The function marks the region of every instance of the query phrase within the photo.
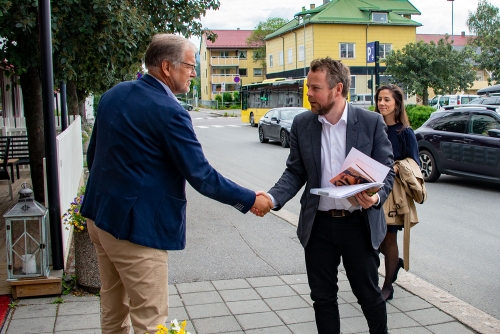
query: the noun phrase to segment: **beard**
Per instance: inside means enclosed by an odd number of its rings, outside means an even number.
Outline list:
[[[311,104],[311,111],[316,114],[322,116],[326,115],[330,112],[333,107],[335,103],[333,97],[333,93],[329,92],[328,98],[326,104],[321,104],[315,101],[316,104],[313,107]]]

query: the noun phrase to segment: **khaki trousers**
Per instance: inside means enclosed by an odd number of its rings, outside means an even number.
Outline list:
[[[125,240],[119,240],[103,230],[97,227],[93,221],[88,219],[87,224],[90,237],[95,247],[98,259],[101,283],[101,328],[103,334],[129,334],[131,324],[135,334],[148,332],[155,333],[159,324],[165,324],[168,314],[168,252],[131,243]]]

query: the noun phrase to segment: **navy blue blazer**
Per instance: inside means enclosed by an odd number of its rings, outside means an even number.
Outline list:
[[[274,210],[278,210],[282,207],[305,185],[305,190],[300,200],[301,206],[297,234],[304,248],[308,242],[319,204],[320,196],[311,194],[309,189],[321,187],[321,142],[322,124],[318,119],[318,115],[308,111],[296,116],[292,125],[290,140],[290,152],[283,175],[273,188],[268,191],[278,203]],[[392,147],[386,132],[386,126],[380,114],[349,105],[348,112],[346,135],[346,156],[353,147],[391,169],[384,181],[384,186],[379,190],[380,204],[363,211],[364,218],[370,229],[372,248],[378,249],[386,234],[387,227],[382,206],[392,189],[394,181],[393,160]]]
[[[195,134],[189,114],[175,99],[169,96],[162,85],[153,76],[145,75],[141,80],[120,83],[105,93],[100,100],[96,120],[88,149],[87,160],[90,173],[82,206],[82,215],[93,220],[98,227],[108,232],[118,239],[128,240],[133,243],[163,250],[179,250],[185,248],[186,236],[186,202],[185,187],[186,179],[199,193],[218,201],[233,206],[245,214],[255,202],[255,192],[242,187],[220,175],[207,161]]]

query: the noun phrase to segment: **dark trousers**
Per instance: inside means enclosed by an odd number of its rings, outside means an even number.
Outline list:
[[[387,333],[387,318],[386,305],[378,285],[378,269],[380,262],[378,251],[373,249],[371,245],[369,229],[362,213],[358,213],[345,217],[334,218],[328,215],[317,213],[309,240],[305,250],[305,255],[307,272],[315,313],[316,322],[319,334],[340,334],[340,320],[337,297],[338,289],[338,267],[342,258],[346,274],[354,294],[358,300],[368,324],[370,334]]]

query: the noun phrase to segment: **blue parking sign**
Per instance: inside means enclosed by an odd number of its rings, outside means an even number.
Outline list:
[[[375,42],[371,42],[366,44],[367,46],[367,56],[366,54],[367,63],[371,63],[375,62]]]

